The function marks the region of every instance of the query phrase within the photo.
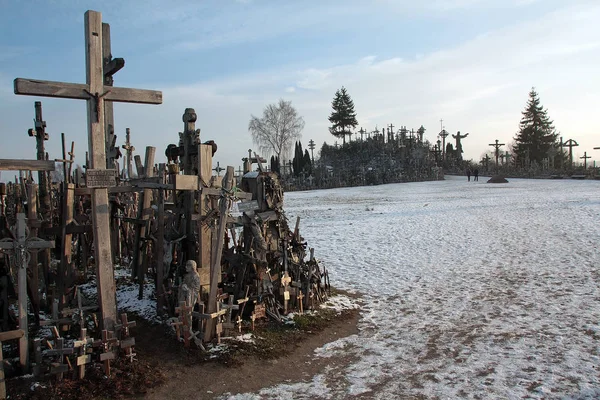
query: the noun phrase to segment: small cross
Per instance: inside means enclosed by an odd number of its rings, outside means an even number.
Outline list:
[[[212,170],[217,172],[217,176],[220,176],[220,173],[225,170],[224,168],[220,167],[219,162],[217,162],[217,166]]]

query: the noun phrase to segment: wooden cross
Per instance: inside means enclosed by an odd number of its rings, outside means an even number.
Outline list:
[[[115,87],[111,86],[106,91],[103,55],[103,31],[101,13],[89,10],[85,15],[86,84],[80,84],[17,78],[14,82],[14,94],[86,100],[88,116],[88,139],[90,159],[91,163],[86,171],[86,176],[109,177],[111,173],[105,174],[107,164],[104,101],[150,104],[162,104],[162,92],[156,91]],[[117,318],[115,287],[110,238],[110,212],[107,183],[110,179],[105,180],[92,189],[92,204],[93,234],[96,251],[95,257],[98,287],[98,296],[101,308],[103,328],[112,330]]]
[[[393,124],[390,123],[389,127],[388,125],[388,143],[391,140],[393,140],[393,128],[394,128]]]
[[[74,348],[79,348],[79,354],[77,358],[77,364],[79,368],[79,378],[82,379],[85,377],[85,365],[91,362],[91,355],[88,354],[88,346],[93,344],[94,340],[87,336],[87,328],[81,328],[80,335],[80,339],[74,342]]]
[[[220,167],[219,162],[217,162],[217,165],[214,169],[213,167],[213,171],[217,172],[217,176],[220,176],[220,173],[225,170],[224,168]]]
[[[562,144],[562,147],[567,147],[569,148],[569,152],[570,168],[572,168],[573,160],[572,148],[575,147],[579,146],[579,145],[575,140],[571,139],[568,140]]]
[[[70,354],[73,354],[74,350],[73,348],[64,348],[64,339],[56,336],[54,347],[46,351],[46,354],[52,356],[58,356],[58,361],[51,363],[50,374],[56,374],[58,380],[62,380],[64,373],[68,371],[69,365],[64,363],[64,357]]]
[[[0,240],[0,249],[12,251],[15,258],[15,264],[18,269],[18,298],[19,326],[25,333],[20,339],[20,364],[24,371],[27,371],[29,363],[28,340],[27,295],[27,267],[31,256],[29,251],[55,247],[53,241],[45,241],[35,237],[26,237],[26,218],[24,213],[17,214],[17,222],[13,239],[4,239]]]
[[[131,144],[130,135],[130,128],[126,128],[126,140],[125,145],[122,145],[122,148],[125,149],[126,153],[126,177],[129,179],[133,178],[132,177],[132,154],[134,150],[135,152],[135,147]]]
[[[240,334],[242,330],[242,320],[240,315],[238,314],[236,318],[236,325],[238,326],[238,330]]]
[[[499,143],[499,140],[497,139],[496,138],[495,143],[491,144],[488,145],[491,146],[495,148],[496,167],[496,174],[498,174],[498,164],[499,152],[499,148],[506,144]]]
[[[39,100],[34,103],[35,111],[34,128],[28,130],[28,135],[36,139],[37,160],[46,160],[45,154],[44,141],[48,140],[49,136],[45,129],[47,125],[46,124],[42,117],[42,104]],[[43,219],[48,218],[49,220],[50,202],[48,180],[48,175],[46,171],[38,171],[38,180],[40,191],[41,214]]]
[[[133,351],[132,347],[135,345],[135,338],[130,336],[130,328],[135,327],[137,322],[133,321],[128,321],[127,314],[124,312],[121,316],[121,324],[115,324],[115,331],[118,332],[120,341],[119,342],[119,346],[124,350],[126,355],[130,360],[130,362],[133,362],[136,355]]]
[[[114,332],[110,332],[106,330],[102,330],[102,340],[94,341],[93,346],[100,347],[100,360],[103,364],[104,372],[106,376],[110,377],[111,373],[110,368],[110,361],[115,359],[116,355],[114,349],[115,347],[119,346],[119,340],[114,336]]]
[[[174,327],[176,332],[176,337],[178,341],[179,341],[181,334],[181,326],[183,325],[183,321],[177,318],[173,318],[171,319],[170,320],[170,325]]]
[[[223,323],[223,327],[226,329],[233,329],[235,325],[232,321],[232,314],[233,310],[239,310],[240,308],[239,304],[233,304],[233,296],[229,296],[228,299],[228,303],[220,303],[220,308],[226,310],[225,322]]]
[[[486,171],[488,170],[489,166],[489,162],[490,158],[488,154],[486,154],[483,160],[484,160]]]
[[[228,166],[222,185],[223,195],[219,201],[219,216],[216,237],[212,237],[216,242],[212,250],[210,270],[210,285],[207,312],[210,313],[218,312],[218,302],[217,298],[218,284],[222,272],[221,267],[221,259],[227,225],[227,215],[232,204],[226,195],[233,187],[234,167]],[[204,341],[211,342],[214,326],[214,319],[210,319],[206,321]],[[220,333],[217,329],[217,337],[220,342]],[[255,154],[257,159],[260,158]],[[260,168],[260,160],[258,160]],[[223,329],[221,324],[220,329]]]
[[[584,159],[584,170],[588,169],[587,168],[587,159],[592,158],[591,156],[587,156],[587,152],[584,152],[584,156],[580,157],[580,159]]]

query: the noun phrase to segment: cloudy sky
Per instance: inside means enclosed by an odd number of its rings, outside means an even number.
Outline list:
[[[290,100],[307,122],[301,138],[305,147],[311,138],[319,145],[337,140],[327,130],[332,98],[337,89],[345,85],[355,102],[359,126],[371,130],[392,124],[416,129],[424,124],[427,140],[436,141],[441,119],[448,132],[470,133],[463,143],[464,157],[478,160],[495,139],[509,144],[515,134],[530,89],[534,85],[562,137],[580,142],[574,153],[579,157],[585,152],[600,160],[600,134],[595,118],[600,98],[600,5],[599,1],[529,0],[331,0],[279,1],[255,0],[183,1],[86,1],[82,0],[22,1],[0,0],[0,158],[35,158],[35,143],[26,133],[33,123],[35,97],[13,95],[13,79],[17,77],[85,83],[83,16],[87,9],[99,11],[111,26],[113,56],[126,58],[126,67],[115,75],[116,86],[161,90],[165,102],[160,106],[115,104],[115,125],[120,145],[124,139],[125,128],[131,128],[133,143],[143,157],[143,146],[156,146],[160,162],[167,144],[176,143],[183,126],[181,117],[186,107],[196,108],[202,140],[214,139],[219,145],[214,164],[238,166],[253,144],[247,129],[251,114],[261,115],[264,106],[281,98]],[[85,101],[41,98],[50,136],[48,147],[52,158],[60,158],[60,132],[76,142],[76,160],[83,163],[87,142]]]

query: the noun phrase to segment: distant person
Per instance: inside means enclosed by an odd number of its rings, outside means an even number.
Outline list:
[[[477,168],[475,168],[473,172],[474,176],[474,181],[478,181],[478,174],[479,172]]]
[[[471,172],[470,168],[468,168],[466,169],[466,173],[468,180],[469,181],[470,181],[471,173]]]

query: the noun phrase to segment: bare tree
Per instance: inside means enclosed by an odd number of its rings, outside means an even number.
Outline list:
[[[265,156],[272,155],[281,158],[281,156],[288,156],[294,143],[301,138],[301,132],[305,124],[303,118],[299,116],[295,108],[291,105],[291,101],[285,101],[281,98],[277,104],[268,104],[264,110],[262,119],[252,115],[249,124],[248,129],[251,133],[252,137],[254,143],[259,146],[260,150]]]

